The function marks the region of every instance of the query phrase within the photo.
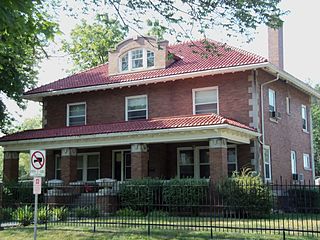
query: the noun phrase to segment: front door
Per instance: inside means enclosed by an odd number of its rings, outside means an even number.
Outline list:
[[[124,181],[127,179],[131,179],[131,151],[129,150],[116,150],[114,151],[113,152],[113,178],[119,181]]]

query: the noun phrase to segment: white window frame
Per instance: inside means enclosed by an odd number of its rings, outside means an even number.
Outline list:
[[[278,111],[277,110],[276,103],[276,91],[270,88],[269,87],[268,94],[268,103],[269,103],[268,107],[268,111],[271,112],[270,110],[270,106],[273,106],[274,108],[274,112]],[[273,98],[274,105],[271,104],[271,101],[270,94],[272,94],[272,98]]]
[[[87,171],[92,168],[88,168],[88,156],[93,155],[98,155],[98,180],[100,177],[100,152],[90,152],[86,153],[78,153],[77,156],[83,156],[83,166],[80,168],[77,163],[77,169],[75,170],[82,169],[82,181],[85,182],[90,182],[87,179]],[[94,169],[96,169],[95,167]]]
[[[55,173],[55,179],[58,179],[57,174],[58,169],[60,171],[60,175],[61,177],[61,155],[60,154],[56,154],[55,157],[55,171],[54,169]],[[58,163],[57,165],[58,162],[58,158],[60,161],[60,168],[57,167]],[[62,178],[58,178],[60,179]]]
[[[311,170],[311,163],[310,154],[303,153],[303,161],[304,169],[307,170]]]
[[[219,114],[219,90],[218,86],[212,86],[214,87],[210,87],[198,88],[192,89],[193,106],[193,115],[197,114],[196,113],[196,107],[195,98],[196,92],[210,90],[216,90],[217,94],[217,97],[216,102],[209,102],[206,104],[215,103],[217,104],[217,114]]]
[[[238,171],[238,152],[237,145],[233,144],[232,145],[228,145],[227,147],[227,151],[229,148],[234,148],[235,150],[235,156],[236,162],[235,162],[236,167],[236,171]],[[228,158],[227,161],[227,166],[229,166]],[[235,163],[230,163],[230,164],[234,164]]]
[[[303,127],[303,123],[302,126],[304,132],[308,132],[308,119],[307,106],[305,105],[301,105],[301,112],[302,124],[304,119],[306,123],[306,128]],[[305,117],[304,115],[305,112]]]
[[[297,156],[296,152],[297,151],[291,150],[291,170],[292,174],[297,174]]]
[[[118,66],[119,72],[124,73],[138,71],[142,69],[152,69],[155,67],[156,61],[155,55],[156,55],[154,51],[146,48],[134,48],[124,53],[119,57],[118,62]],[[137,50],[142,50],[143,52],[143,58],[142,56],[143,62],[143,66],[139,68],[133,68],[132,65],[132,51],[136,51]],[[154,56],[154,65],[149,67],[147,65],[147,53],[148,51],[153,52]],[[128,55],[128,70],[122,70],[122,59],[127,53]]]
[[[291,98],[290,97],[286,97],[286,113],[289,115],[291,115]]]
[[[264,168],[264,177],[266,181],[271,181],[272,177],[272,169],[271,165],[272,161],[271,152],[270,146],[266,145],[264,145],[263,150],[263,154]],[[269,172],[270,176],[268,179],[266,176],[266,164],[270,165],[269,166]],[[268,164],[266,161],[265,157],[265,153],[264,151],[268,151],[269,155]]]
[[[197,146],[195,147],[181,147],[177,148],[177,177],[180,178],[180,162],[179,164],[180,158],[180,151],[187,150],[191,150],[193,151],[194,165],[193,163],[194,169],[194,177],[195,179],[199,179],[200,177],[200,165],[209,165],[209,169],[210,167],[210,162],[207,164],[200,164],[200,150],[203,149],[209,149],[209,147],[207,146]]]
[[[87,106],[86,102],[79,102],[75,103],[71,103],[67,104],[67,114],[66,125],[69,126],[70,126],[69,119],[70,121],[70,115],[69,110],[70,112],[70,106],[83,105],[84,105],[85,109],[85,113],[84,118],[85,120],[83,125],[86,125],[87,123]],[[77,126],[83,126],[81,125],[74,125]],[[82,114],[81,116],[83,116]]]
[[[125,178],[125,174],[124,170],[126,166],[125,165],[124,156],[124,152],[131,152],[131,149],[115,149],[117,150],[112,150],[112,179],[115,179],[115,153],[120,152],[122,157],[121,162],[121,181],[125,181],[126,180]],[[132,165],[131,163],[131,167],[132,169]]]
[[[128,118],[128,100],[132,99],[145,97],[146,99],[146,119],[148,119],[148,96],[146,95],[138,95],[134,96],[131,96],[125,97],[125,121],[129,121]],[[138,111],[144,110],[142,109]]]

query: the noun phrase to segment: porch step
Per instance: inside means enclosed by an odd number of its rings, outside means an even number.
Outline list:
[[[74,204],[78,206],[80,206],[82,207],[95,205],[96,199],[96,193],[81,193],[79,197],[75,199]]]

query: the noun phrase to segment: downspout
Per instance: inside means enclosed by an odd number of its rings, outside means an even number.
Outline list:
[[[312,172],[312,183],[310,184],[313,184],[315,180],[315,163],[314,154],[313,137],[313,129],[312,112],[312,100],[310,96],[310,106],[311,106],[309,110],[309,120],[310,134],[311,150],[311,154],[310,158],[311,156]]]
[[[264,117],[264,96],[263,87],[274,82],[278,81],[280,78],[280,76],[278,72],[276,78],[267,82],[261,84],[260,89],[260,100],[261,118],[261,127],[262,141],[260,141],[260,143],[262,146],[262,164],[264,164],[264,155],[263,153],[265,145],[265,134]]]

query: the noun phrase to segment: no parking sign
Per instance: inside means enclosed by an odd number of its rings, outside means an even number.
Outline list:
[[[35,177],[45,177],[46,159],[46,154],[44,150],[31,150],[30,153],[30,176]]]

